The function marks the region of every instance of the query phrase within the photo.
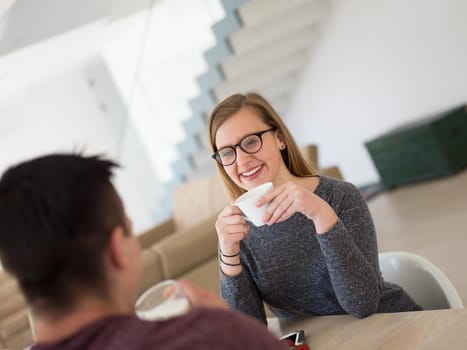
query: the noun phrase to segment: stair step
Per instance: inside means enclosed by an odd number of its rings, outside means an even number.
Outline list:
[[[192,154],[192,161],[195,169],[209,167],[210,165],[208,164],[212,164],[213,168],[215,165],[214,161],[211,157],[211,153],[209,149],[205,148],[204,148]]]
[[[297,73],[287,75],[280,78],[277,83],[269,84],[261,88],[262,89],[257,91],[262,94],[266,98],[271,101],[277,99],[278,99],[282,96],[289,94],[294,90],[298,83],[300,78],[300,71],[297,71]]]
[[[223,74],[220,71],[217,66],[211,66],[206,72],[196,78],[199,87],[201,91],[208,91],[213,87],[217,85],[224,80]]]
[[[196,136],[187,134],[183,141],[177,144],[176,146],[178,151],[180,155],[188,155],[193,153],[200,149],[200,145],[197,140]]]
[[[255,50],[256,48],[276,39],[287,35],[292,32],[298,31],[299,29],[308,27],[319,22],[327,11],[327,9],[322,2],[314,2],[294,7],[293,9],[252,27],[243,27],[237,31],[231,34],[229,40],[233,50],[237,54]]]
[[[232,33],[238,30],[243,26],[236,12],[230,14],[225,17],[211,26],[211,29],[213,33],[218,40],[219,41],[227,39]]]
[[[186,155],[182,154],[180,154],[178,159],[173,163],[172,162],[172,167],[174,174],[185,174],[193,170],[193,164],[190,159],[188,159]]]
[[[207,131],[208,126],[205,127],[207,128],[203,131],[197,134],[198,141],[201,149],[205,149],[208,150],[209,154],[211,151],[211,149],[209,137],[208,130]]]
[[[213,95],[208,91],[203,91],[202,93],[195,98],[189,100],[189,104],[191,108],[191,111],[195,114],[199,114],[209,112],[212,108],[214,106],[215,102]]]
[[[213,66],[218,64],[221,62],[232,53],[232,50],[227,40],[223,39],[217,41],[216,45],[208,50],[204,53],[204,58],[209,66]]]
[[[207,125],[206,124],[206,119],[204,115],[198,114],[197,115],[193,115],[187,120],[182,123],[184,129],[187,136],[190,135],[196,135],[201,132],[205,132],[203,131],[206,130]]]
[[[273,61],[256,70],[254,74],[243,76],[223,82],[214,88],[214,94],[219,101],[232,94],[237,92],[256,91],[261,91],[268,86],[272,86],[281,82],[276,82],[284,77],[295,73],[302,70],[309,62],[308,51],[302,51],[293,55]]]
[[[241,54],[232,55],[225,58],[221,65],[222,70],[227,80],[232,79],[248,72],[251,72],[267,63],[276,59],[282,58],[295,52],[312,47],[316,40],[317,36],[317,30],[316,26],[310,26],[291,33],[290,34],[269,42],[264,45],[259,46],[254,50]]]
[[[237,10],[243,24],[246,27],[254,26],[271,18],[281,15],[285,12],[298,6],[313,2],[320,2],[323,0],[289,0],[285,1],[257,0],[251,0],[240,6]]]
[[[225,11],[233,11],[243,4],[249,0],[221,0],[221,3]]]

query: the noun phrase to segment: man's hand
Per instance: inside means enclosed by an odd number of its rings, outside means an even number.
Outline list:
[[[227,309],[229,308],[225,301],[218,295],[214,293],[201,288],[196,285],[190,281],[185,279],[182,279],[177,281],[181,288],[182,293],[189,299],[190,303],[193,307],[205,307],[216,308]]]

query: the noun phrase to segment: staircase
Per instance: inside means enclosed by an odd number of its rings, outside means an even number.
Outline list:
[[[310,54],[318,36],[320,23],[328,11],[328,0],[220,0],[225,11],[225,17],[211,28],[217,39],[217,44],[203,54],[210,69],[196,79],[201,91],[200,95],[190,101],[192,115],[183,125],[187,136],[185,141],[177,146],[180,156],[177,162],[172,165],[176,177],[169,187],[173,187],[186,180],[214,173],[216,168],[211,157],[207,131],[208,114],[217,103],[233,93],[255,91],[265,96],[280,114],[284,114],[300,78],[302,70],[306,67],[310,59]]]

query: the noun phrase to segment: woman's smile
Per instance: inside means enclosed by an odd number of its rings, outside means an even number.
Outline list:
[[[240,173],[240,176],[244,177],[248,177],[252,176],[260,171],[262,167],[262,165],[260,165],[242,173]]]

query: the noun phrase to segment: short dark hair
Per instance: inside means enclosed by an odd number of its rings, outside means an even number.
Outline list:
[[[95,156],[86,157],[78,154],[54,154],[30,160],[9,168],[0,179],[0,258],[5,269],[16,277],[25,296],[37,313],[44,308],[65,312],[71,307],[77,295],[85,290],[104,296],[108,295],[107,282],[104,272],[103,253],[113,228],[119,225],[126,229],[123,205],[111,181],[112,169],[119,166],[111,161]]]

